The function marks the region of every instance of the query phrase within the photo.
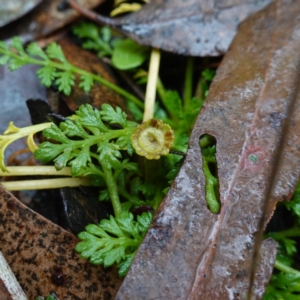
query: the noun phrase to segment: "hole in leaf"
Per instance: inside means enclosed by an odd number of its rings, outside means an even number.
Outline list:
[[[212,136],[208,134],[205,134],[200,137],[199,142],[200,147],[202,156],[202,165],[203,171],[205,178],[205,185],[206,201],[208,208],[212,213],[217,214],[219,213],[221,204],[219,198],[219,182],[218,177],[216,155],[215,157],[216,151],[216,139]]]

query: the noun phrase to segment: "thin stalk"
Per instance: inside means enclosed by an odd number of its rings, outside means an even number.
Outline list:
[[[300,228],[297,226],[295,226],[288,229],[277,232],[274,232],[270,234],[270,236],[277,240],[278,240],[290,237],[299,237],[300,235]]]
[[[157,86],[156,86],[158,94],[159,95],[161,100],[165,107],[167,107],[167,105],[165,105],[166,101],[166,90],[160,78],[158,76],[157,81]]]
[[[153,118],[154,112],[155,99],[158,74],[160,61],[160,50],[158,49],[153,48],[151,53],[149,70],[148,77],[146,92],[144,113],[143,122],[147,121],[149,119]]]
[[[184,92],[184,98],[183,96],[184,103],[184,107],[185,109],[189,107],[191,98],[192,98],[193,79],[194,60],[193,59],[192,57],[189,57],[187,60],[186,72],[185,73]]]
[[[285,273],[289,273],[294,274],[300,277],[300,272],[291,267],[287,266],[286,264],[282,263],[277,260],[276,259],[274,266],[277,269]]]
[[[63,169],[59,171],[58,172],[54,166],[12,166],[6,168],[8,172],[4,172],[0,170],[0,176],[34,176],[38,175],[55,176],[71,176],[71,169],[70,167],[66,167]]]
[[[152,206],[155,211],[157,210],[164,196],[163,191],[162,193],[163,189],[161,186],[161,188],[157,188],[153,199],[153,204]]]
[[[173,111],[169,109],[169,106],[167,102],[167,91],[166,91],[160,78],[158,76],[157,83],[157,91],[160,97],[161,101],[164,106],[164,107],[168,114],[171,118],[169,121],[169,125],[171,125],[171,127],[175,127],[177,124],[175,123],[178,123],[178,113],[177,111]],[[173,120],[175,124],[170,123],[172,122]]]
[[[119,217],[122,210],[122,209],[119,197],[117,185],[114,179],[111,167],[106,164],[107,163],[101,163],[105,177],[105,179],[112,204],[115,216],[115,217]]]
[[[125,189],[121,188],[118,188],[118,191],[121,196],[125,198],[129,201],[133,203],[135,205],[143,205],[147,204],[147,202],[137,199],[128,193]]]
[[[90,186],[91,184],[89,179],[85,178],[59,178],[55,179],[31,180],[13,181],[5,182],[1,182],[1,183],[6,189],[10,191],[25,190],[31,190],[50,189],[66,187],[67,187]]]

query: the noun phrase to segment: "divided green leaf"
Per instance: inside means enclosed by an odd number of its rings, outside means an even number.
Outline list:
[[[41,83],[47,87],[50,87],[55,78],[56,74],[56,69],[49,65],[48,65],[44,67],[43,67],[38,70],[37,69],[37,74],[41,81]]]
[[[123,128],[126,127],[127,127],[127,117],[126,113],[122,111],[120,107],[116,107],[114,110],[113,107],[107,104],[103,104],[101,108],[102,108],[101,115],[102,119],[110,124],[118,124],[122,126]]]
[[[59,72],[56,72],[56,77],[57,77],[54,83],[58,85],[58,89],[61,93],[62,92],[67,95],[70,95],[71,91],[71,86],[73,86],[75,82],[75,77],[72,73],[71,71],[63,71]]]
[[[139,215],[136,222],[131,212],[122,212],[119,218],[115,218],[111,216],[109,220],[102,220],[98,226],[94,225],[88,225],[85,232],[80,233],[78,236],[82,241],[76,246],[75,250],[81,254],[81,257],[89,258],[92,263],[97,264],[103,264],[106,266],[110,266],[116,263],[119,268],[119,276],[125,276],[134,257],[136,251],[142,241],[145,234],[152,219],[151,213],[143,213],[140,217]]]
[[[61,48],[61,46],[56,43],[52,42],[46,49],[46,52],[51,59],[56,59],[63,63],[68,63],[63,52]]]

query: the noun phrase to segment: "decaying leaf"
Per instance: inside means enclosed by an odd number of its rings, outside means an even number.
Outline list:
[[[77,253],[75,253],[74,248],[78,241],[75,236],[35,213],[20,202],[0,185],[0,250],[3,254],[23,289],[28,299],[34,299],[40,295],[48,295],[50,292],[55,291],[59,299],[106,300],[113,299],[117,290],[121,283],[121,280],[114,269],[104,269],[103,267],[91,265],[88,261],[81,259]]]
[[[153,0],[139,11],[124,17],[113,19],[104,17],[96,14],[78,5],[75,0],[69,0],[70,5],[89,18],[102,24],[107,24],[120,30],[126,35],[135,40],[140,44],[147,45],[180,54],[195,56],[218,56],[226,52],[232,40],[236,33],[237,26],[248,16],[264,7],[272,1],[270,0],[260,0],[256,1],[242,0],[224,0],[220,1],[194,0]]]
[[[265,198],[273,176],[274,166],[278,165],[279,174],[276,178],[276,187],[271,192],[265,217],[265,224],[271,217],[277,202],[291,197],[299,178],[300,168],[300,93],[299,88],[300,50],[300,7],[297,1],[283,0],[272,3],[265,10],[254,15],[242,24],[238,33],[219,68],[206,101],[193,130],[187,155],[183,165],[168,194],[162,204],[117,295],[116,299],[137,299],[139,295],[147,295],[147,299],[245,299],[249,287],[249,283],[255,237],[264,206]],[[202,162],[198,139],[205,133],[214,136],[217,141],[217,164],[220,188],[221,210],[218,215],[214,215],[207,209],[205,201],[205,180],[202,170]],[[261,299],[271,274],[276,252],[276,243],[272,240],[268,239],[263,242],[253,290],[256,299]],[[283,153],[279,159],[277,149],[281,148]],[[288,129],[283,136],[283,127]]]
[[[17,21],[4,27],[3,28],[0,33],[0,40],[6,40],[14,36],[19,36],[23,42],[26,42],[43,37],[69,24],[80,16],[74,10],[63,7],[64,1],[60,0],[44,0],[40,5],[30,12],[25,16]],[[101,4],[104,0],[79,0],[80,4],[91,9]],[[10,1],[10,3],[14,3],[16,1]]]

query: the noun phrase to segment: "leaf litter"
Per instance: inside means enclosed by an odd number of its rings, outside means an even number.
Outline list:
[[[277,1],[270,5],[262,12],[255,14],[244,22],[217,72],[206,101],[193,130],[186,159],[161,206],[115,299],[133,299],[143,293],[150,299],[244,299],[248,291],[251,270],[256,263],[252,261],[256,234],[260,229],[260,218],[264,216],[263,227],[271,217],[277,202],[290,199],[299,178],[300,166],[300,154],[297,142],[300,138],[300,111],[299,76],[300,58],[298,50],[300,46],[299,5],[292,1]],[[217,139],[217,161],[220,190],[221,210],[218,215],[213,214],[207,209],[205,199],[205,180],[202,169],[202,161],[199,146],[199,137],[205,134],[209,134]],[[265,239],[262,244],[253,289],[255,299],[261,299],[272,272],[276,254],[276,243],[270,239]],[[272,182],[275,176],[276,185],[274,189]],[[265,214],[264,201],[268,201]],[[271,187],[270,197],[265,199]]]
[[[78,238],[29,209],[1,186],[0,187],[0,236],[1,238],[0,249],[3,253],[7,261],[29,299],[34,299],[39,295],[47,295],[54,291],[59,295],[60,299],[102,299],[104,300],[113,299],[117,289],[120,285],[122,281],[117,275],[116,269],[105,269],[99,266],[94,266],[74,253],[74,247],[78,242]]]
[[[290,196],[298,176],[297,168],[292,174],[289,166],[296,165],[298,154],[294,146],[299,136],[297,129],[298,120],[294,118],[294,131],[285,133],[289,137],[283,141],[285,151],[288,146],[291,150],[281,161],[279,167],[275,168],[273,162],[279,157],[275,150],[280,142],[285,126],[281,126],[287,119],[289,101],[279,101],[291,97],[287,88],[282,90],[287,94],[281,95],[282,89],[272,86],[271,80],[275,76],[278,83],[293,89],[295,76],[290,75],[291,63],[284,60],[283,49],[294,53],[294,48],[285,46],[294,41],[293,47],[299,49],[298,45],[293,39],[300,32],[296,25],[290,27],[284,24],[295,19],[289,17],[287,21],[281,16],[290,16],[292,10],[294,14],[298,11],[291,8],[289,1],[277,2],[279,15],[278,20],[287,27],[285,31],[271,34],[266,29],[273,30],[275,21],[273,6],[265,11],[270,14],[264,21],[258,13],[258,21],[267,23],[250,26],[248,22],[242,25],[243,39],[240,33],[223,62],[202,113],[193,132],[189,152],[184,165],[161,209],[140,252],[144,251],[150,239],[164,237],[157,249],[153,247],[148,266],[155,265],[156,270],[160,268],[158,261],[153,264],[153,258],[165,248],[162,256],[167,255],[166,248],[180,256],[175,259],[176,272],[185,274],[186,266],[191,267],[189,274],[194,282],[189,295],[193,298],[210,297],[212,293],[223,292],[222,299],[238,299],[247,291],[250,269],[249,264],[253,246],[253,236],[257,230],[264,197],[270,187],[272,170],[285,170],[276,173],[283,177],[276,180],[282,185],[276,185],[273,197],[267,208],[266,220],[271,217],[276,201]],[[211,215],[206,209],[205,200],[194,191],[204,193],[204,187],[201,166],[195,169],[195,160],[201,162],[198,140],[202,133],[209,133],[217,138],[217,156],[222,206],[220,216]],[[264,242],[261,256],[263,260],[257,273],[263,279],[255,285],[255,293],[260,296],[269,277],[275,256],[275,244],[270,239]],[[185,282],[181,282],[170,272],[157,286],[158,290],[168,281],[161,295],[172,292],[179,296],[186,291]],[[202,230],[206,235],[201,244],[197,239],[195,245],[182,236],[184,231],[193,236]],[[192,219],[183,224],[184,205],[193,209]],[[185,254],[185,246],[191,247],[192,252],[201,254],[196,260],[200,264],[195,264],[193,257]],[[239,283],[233,282],[225,283],[218,279],[234,274]],[[198,223],[196,213],[205,216],[201,229],[197,229]],[[181,245],[169,246],[174,235],[179,239]],[[272,41],[281,44],[262,46],[273,35]],[[206,241],[207,237],[218,242],[211,245]],[[163,262],[171,269],[172,259]],[[205,290],[199,289],[201,281],[205,281]],[[248,207],[252,215],[248,216],[244,212]],[[126,295],[123,287],[118,295]],[[181,231],[173,230],[179,223]],[[143,293],[148,290],[142,284],[141,289]],[[180,288],[174,288],[172,282],[177,283]],[[206,255],[201,255],[205,252],[204,248],[210,249]],[[192,203],[197,196],[199,204]],[[236,135],[233,139],[228,138],[229,134]],[[235,238],[235,243],[225,243]],[[231,185],[227,187],[228,179],[231,179]],[[266,52],[271,57],[268,63]],[[262,28],[267,31],[261,35]],[[283,69],[285,65],[285,73],[280,74]],[[235,254],[239,249],[241,256]],[[254,101],[262,95],[261,100]],[[226,264],[232,266],[228,270]],[[143,268],[148,269],[144,262]],[[287,6],[285,13],[283,5]],[[276,64],[281,67],[276,70]],[[233,264],[228,263],[234,259]],[[262,141],[262,136],[267,138]],[[175,215],[170,215],[170,210]]]
[[[247,17],[253,13],[262,9],[272,0],[260,0],[256,1],[240,0],[233,1],[227,0],[220,1],[192,0],[153,0],[138,11],[126,16],[112,19],[95,13],[81,6],[74,0],[68,1],[72,7],[85,16],[99,23],[108,25],[117,29],[140,44],[147,45],[183,55],[198,56],[220,56],[226,52],[236,32],[238,25]]]

